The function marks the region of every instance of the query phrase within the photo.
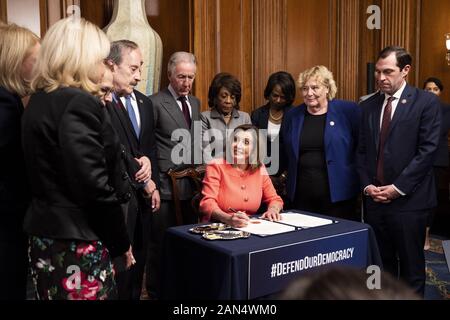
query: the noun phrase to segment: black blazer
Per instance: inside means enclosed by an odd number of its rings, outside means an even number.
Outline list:
[[[387,184],[393,184],[400,190],[406,194],[388,204],[382,204],[376,203],[368,196],[367,208],[375,208],[384,207],[392,210],[403,211],[422,210],[431,208],[436,205],[436,198],[434,178],[432,168],[439,140],[441,116],[440,105],[437,96],[419,89],[407,85],[402,94],[391,122],[384,150],[384,176]],[[374,183],[376,174],[377,159],[380,129],[380,121],[381,111],[384,100],[384,94],[379,93],[362,102],[361,106],[363,111],[357,156],[357,166],[362,188]]]
[[[441,102],[441,131],[438,149],[437,152],[434,164],[434,166],[439,167],[449,167],[449,160],[448,139],[448,135],[450,128],[450,105]]]
[[[270,108],[269,103],[265,105],[260,107],[255,110],[251,113],[251,118],[252,124],[259,128],[259,129],[263,129],[267,130],[268,126],[269,118],[269,114]],[[279,160],[280,151],[284,150],[281,144],[281,140],[278,136],[273,143],[279,143],[279,154],[274,158]],[[267,139],[267,155],[273,157],[275,156],[271,154],[271,142],[268,136]],[[285,107],[283,117],[294,107],[292,106]],[[281,166],[280,166],[277,171],[274,175],[280,174]],[[270,162],[268,165],[267,160],[265,162],[266,166],[270,166]],[[280,164],[280,161],[277,162]]]
[[[0,240],[6,240],[11,237],[23,234],[22,230],[23,218],[31,198],[25,170],[25,166],[23,153],[21,145],[21,119],[24,109],[20,97],[11,93],[2,87],[0,87]]]
[[[106,108],[111,118],[113,126],[117,133],[120,141],[131,158],[126,162],[128,174],[133,182],[134,190],[133,196],[128,204],[126,212],[128,234],[133,243],[133,248],[140,248],[143,243],[142,214],[151,212],[150,202],[142,197],[142,193],[143,183],[137,183],[134,179],[135,174],[140,168],[135,158],[146,156],[150,159],[152,168],[152,178],[158,189],[160,184],[159,179],[159,171],[156,153],[156,144],[154,132],[153,107],[151,102],[148,97],[135,90],[134,92],[136,97],[141,123],[141,127],[139,139],[137,137],[128,114],[125,108],[120,100],[107,103]]]
[[[119,99],[118,103],[114,102],[114,101],[106,106],[111,118],[113,126],[119,136],[120,141],[128,152],[135,157],[147,156],[151,160],[152,173],[151,177],[158,189],[160,184],[159,175],[159,170],[157,158],[157,149],[155,135],[153,108],[152,102],[148,97],[136,90],[134,90],[140,115],[141,125],[140,135],[139,139],[137,138],[130,119],[125,108]],[[133,170],[132,169],[128,172],[131,176]]]
[[[270,108],[269,103],[265,105],[260,107],[254,110],[251,114],[251,118],[252,124],[259,128],[260,129],[268,129],[269,113]],[[283,116],[289,112],[293,107],[294,106],[289,106],[285,107]]]
[[[25,218],[24,228],[28,234],[57,239],[73,239],[87,241],[102,240],[108,248],[112,257],[120,255],[127,251],[130,244],[125,225],[124,215],[121,204],[127,202],[131,196],[129,179],[123,163],[125,152],[121,147],[106,110],[97,98],[81,90],[73,88],[60,88],[50,93],[40,92],[33,94],[23,117],[22,128],[24,153],[32,190],[32,202]]]

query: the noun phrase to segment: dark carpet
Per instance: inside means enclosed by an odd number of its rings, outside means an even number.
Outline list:
[[[426,275],[425,300],[450,300],[450,273],[445,258],[442,246],[442,240],[432,236],[431,241],[431,245],[430,249],[425,251],[426,267]]]

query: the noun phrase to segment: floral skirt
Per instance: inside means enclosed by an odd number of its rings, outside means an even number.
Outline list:
[[[42,300],[98,300],[113,299],[117,298],[117,293],[116,286],[113,275],[113,270],[111,260],[108,251],[100,241],[86,242],[81,241],[48,239],[31,235],[30,239],[29,256],[31,270],[36,292],[37,299]]]

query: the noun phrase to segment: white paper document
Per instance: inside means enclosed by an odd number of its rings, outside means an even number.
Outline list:
[[[261,219],[250,219],[249,223],[248,223],[247,227],[241,228],[234,228],[239,230],[248,232],[252,234],[263,236],[272,235],[288,232],[296,230],[297,229],[293,226],[282,224]]]
[[[321,218],[313,216],[298,213],[290,212],[280,214],[282,218],[279,222],[289,225],[304,228],[316,227],[331,224],[333,223],[333,220]]]

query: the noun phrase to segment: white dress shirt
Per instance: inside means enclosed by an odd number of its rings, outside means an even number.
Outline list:
[[[168,89],[176,101],[181,111],[183,112],[182,104],[180,100],[177,99],[180,97],[175,91],[169,83]],[[188,107],[191,118],[192,120],[192,108],[189,101],[189,97],[187,96],[186,95],[186,100]]]
[[[391,102],[391,108],[392,106],[391,113],[391,121],[392,119],[398,104],[400,101],[401,96],[406,86],[406,82],[405,80],[402,86],[401,86],[399,90],[396,91],[392,97],[396,98]],[[385,94],[385,99],[382,107],[382,111],[380,115],[380,128],[381,130],[382,121],[385,108],[387,104],[388,99],[392,96]]]
[[[403,92],[406,86],[406,81],[404,81],[402,85],[399,90],[398,90],[392,95],[395,99],[391,102],[391,108],[392,106],[391,113],[391,121],[395,112]],[[380,116],[380,128],[381,130],[383,116],[385,108],[387,104],[388,99],[392,96],[385,94],[385,99],[383,103],[382,110]],[[403,196],[407,195],[399,189],[393,184],[392,183],[393,188],[402,196]],[[364,189],[364,193],[367,195],[366,190],[368,186],[367,185]]]
[[[141,123],[139,109],[137,103],[136,97],[133,91],[130,96],[131,96],[131,104],[135,113],[138,126],[141,128]],[[122,103],[126,110],[126,100],[124,96],[123,95],[120,99]]]

